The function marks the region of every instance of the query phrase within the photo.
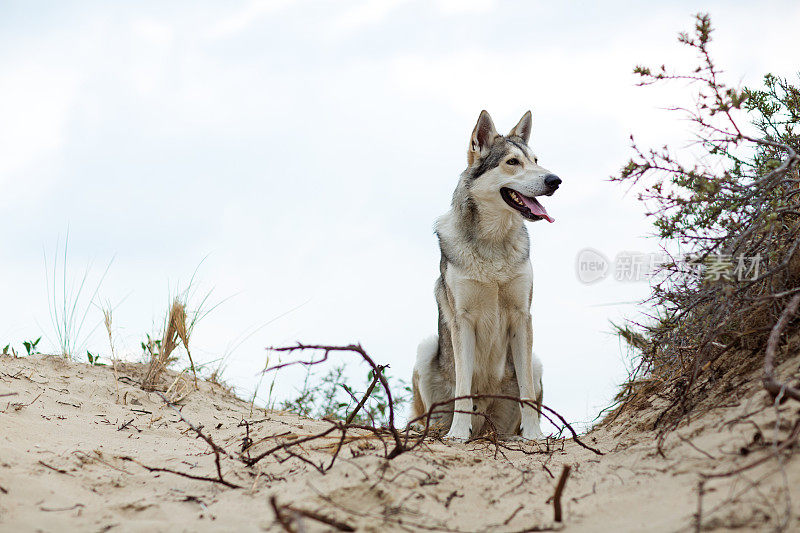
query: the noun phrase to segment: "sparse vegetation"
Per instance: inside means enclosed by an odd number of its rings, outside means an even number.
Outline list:
[[[302,386],[295,397],[279,402],[280,409],[292,412],[304,416],[322,419],[337,420],[347,420],[373,381],[374,372],[371,368],[367,374],[365,383],[361,388],[348,382],[344,364],[339,364],[327,370],[318,380],[312,366],[308,366]],[[365,404],[355,415],[351,421],[359,424],[383,426],[388,425],[388,400],[385,390],[380,387],[373,387]],[[399,410],[409,402],[411,392],[409,385],[402,379],[392,380],[384,370],[383,373],[389,383],[396,382],[393,395],[394,409]]]
[[[100,360],[100,356],[99,355],[95,355],[88,351],[87,352],[87,359],[89,364],[93,366],[106,366],[106,364],[99,361]]]
[[[91,268],[89,263],[80,277],[74,278],[68,270],[69,235],[67,234],[63,249],[63,255],[59,264],[60,249],[58,242],[52,261],[52,271],[49,267],[47,253],[44,257],[47,293],[51,321],[61,356],[67,359],[74,359],[84,350],[87,340],[99,325],[99,322],[86,332],[89,312],[97,297],[99,291],[114,259],[111,259],[97,282],[91,294],[87,294]]]
[[[34,340],[24,341],[23,344],[26,350],[27,355],[31,355],[37,353],[37,346],[41,340],[41,336]]]
[[[38,345],[40,342],[42,337],[41,336],[36,339],[24,341],[21,343],[24,348],[26,353],[28,356],[39,353],[38,349]],[[4,355],[11,355],[17,358],[18,354],[17,350],[13,347],[12,343],[7,343],[3,348],[1,353]]]
[[[192,319],[188,318],[186,308],[185,295],[182,297],[175,297],[166,316],[162,339],[154,340],[147,334],[147,343],[142,343],[143,348],[149,353],[150,359],[147,372],[142,382],[142,387],[146,390],[157,390],[160,386],[159,379],[166,368],[178,359],[172,354],[181,342],[187,353],[196,382],[196,376],[194,364],[191,358],[189,347],[189,339],[194,326],[199,318],[196,311]]]
[[[140,343],[148,363],[148,368],[145,376],[142,381],[142,387],[146,390],[164,390],[159,378],[167,367],[179,360],[178,353],[174,351],[182,345],[188,360],[188,369],[192,372],[194,386],[197,390],[197,369],[191,353],[190,342],[193,331],[198,323],[222,302],[209,306],[210,291],[201,296],[195,305],[189,301],[194,300],[196,269],[185,289],[179,292],[172,298],[162,326],[162,331],[160,335],[152,337],[148,334],[146,342]],[[175,383],[167,388],[173,388]]]

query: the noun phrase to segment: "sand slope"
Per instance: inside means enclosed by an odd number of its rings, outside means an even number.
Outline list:
[[[762,392],[742,390],[743,397],[668,436],[659,455],[651,434],[638,430],[653,422],[644,415],[593,431],[584,440],[607,453],[599,457],[569,441],[551,442],[551,453],[542,446],[511,444],[502,450],[487,442],[448,444],[434,442],[387,462],[380,442],[364,437],[347,444],[332,468],[324,476],[302,460],[281,453],[250,468],[229,458],[222,461],[224,479],[243,488],[232,489],[213,482],[193,480],[163,472],[151,472],[139,465],[168,468],[202,476],[214,476],[214,454],[157,394],[144,392],[134,385],[135,367],[129,366],[118,383],[122,400],[117,404],[114,374],[108,367],[93,367],[44,356],[21,358],[0,355],[0,531],[281,531],[268,498],[337,519],[361,531],[409,530],[514,531],[554,525],[550,499],[563,464],[574,467],[563,497],[566,531],[692,531],[698,504],[698,472],[727,471],[769,454],[775,413]],[[789,531],[798,529],[800,461],[789,457],[781,469],[774,458],[746,474],[707,482],[702,504],[704,529],[754,528],[771,529],[784,520]],[[253,440],[269,438],[253,447],[253,454],[280,440],[297,438],[328,427],[328,422],[303,419],[290,414],[254,410],[219,387],[205,382],[183,402],[182,415],[233,454],[241,449],[247,420]],[[328,465],[339,436],[302,446],[307,459]],[[797,405],[785,405],[777,438],[785,438],[797,416]],[[331,531],[331,527],[303,517],[292,524],[299,531]]]

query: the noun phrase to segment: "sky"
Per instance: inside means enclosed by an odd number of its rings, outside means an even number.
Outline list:
[[[418,341],[437,330],[433,287],[440,259],[432,222],[447,210],[459,175],[465,169],[467,141],[481,109],[488,109],[501,133],[509,130],[528,108],[533,112],[532,146],[543,166],[561,176],[564,184],[544,205],[557,222],[530,224],[534,273],[534,350],[544,362],[545,403],[578,424],[591,421],[610,401],[626,374],[629,354],[611,332],[610,322],[637,317],[649,283],[614,279],[615,256],[657,252],[658,244],[634,191],[608,181],[631,156],[629,135],[645,146],[686,146],[691,139],[685,120],[663,109],[688,98],[690,87],[640,88],[631,71],[636,64],[694,66],[694,56],[676,42],[677,32],[692,29],[694,12],[709,11],[715,28],[713,52],[731,84],[758,84],[764,73],[796,74],[800,7],[796,2],[606,2],[602,3],[448,0],[268,1],[115,3],[0,1],[0,303],[0,347],[44,335],[39,349],[55,352],[58,339],[51,318],[54,258],[60,255],[56,277],[72,288],[87,279],[78,310],[88,309],[77,344],[107,360],[110,352],[100,306],[112,306],[114,346],[121,356],[138,361],[144,336],[157,330],[171,296],[193,280],[195,305],[207,292],[214,309],[198,323],[193,338],[193,357],[211,364],[225,355],[225,380],[245,397],[254,394],[270,347],[296,343],[360,344],[395,377],[410,380]],[[608,277],[587,285],[575,273],[579,254],[588,247],[609,259]],[[272,398],[288,398],[302,382],[302,371],[289,369],[277,376]],[[362,381],[366,367],[343,355],[349,376]],[[267,401],[269,377],[256,392],[260,403]],[[67,242],[66,271],[60,270]]]

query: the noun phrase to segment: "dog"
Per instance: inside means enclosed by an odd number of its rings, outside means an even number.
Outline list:
[[[436,221],[435,230],[441,250],[440,275],[435,285],[435,295],[439,313],[438,334],[420,343],[412,379],[413,396],[412,419],[421,417],[437,404],[430,422],[451,440],[464,441],[493,429],[499,437],[529,440],[542,438],[540,413],[543,394],[541,361],[532,353],[532,272],[529,237],[524,221],[554,221],[537,198],[554,194],[563,180],[542,167],[528,145],[532,123],[531,111],[526,112],[516,126],[505,136],[498,134],[489,113],[484,110],[480,114],[469,143],[466,170],[462,173],[453,195],[451,209]],[[471,395],[506,395],[532,402],[536,407],[505,399],[451,399]]]

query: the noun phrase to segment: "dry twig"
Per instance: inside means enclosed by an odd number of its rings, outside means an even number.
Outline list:
[[[800,391],[788,385],[778,382],[775,376],[774,363],[777,350],[781,335],[786,328],[791,319],[796,313],[800,304],[800,293],[797,293],[790,301],[785,308],[780,317],[772,329],[767,342],[763,370],[763,380],[764,386],[774,399],[781,395],[800,401]]]
[[[296,533],[296,530],[293,526],[290,520],[283,514],[282,510],[277,503],[276,497],[272,495],[269,500],[272,508],[274,512],[276,519],[283,529],[288,533]]]
[[[554,521],[558,523],[562,523],[562,514],[561,497],[571,470],[570,465],[564,465],[553,496],[554,516]]]

